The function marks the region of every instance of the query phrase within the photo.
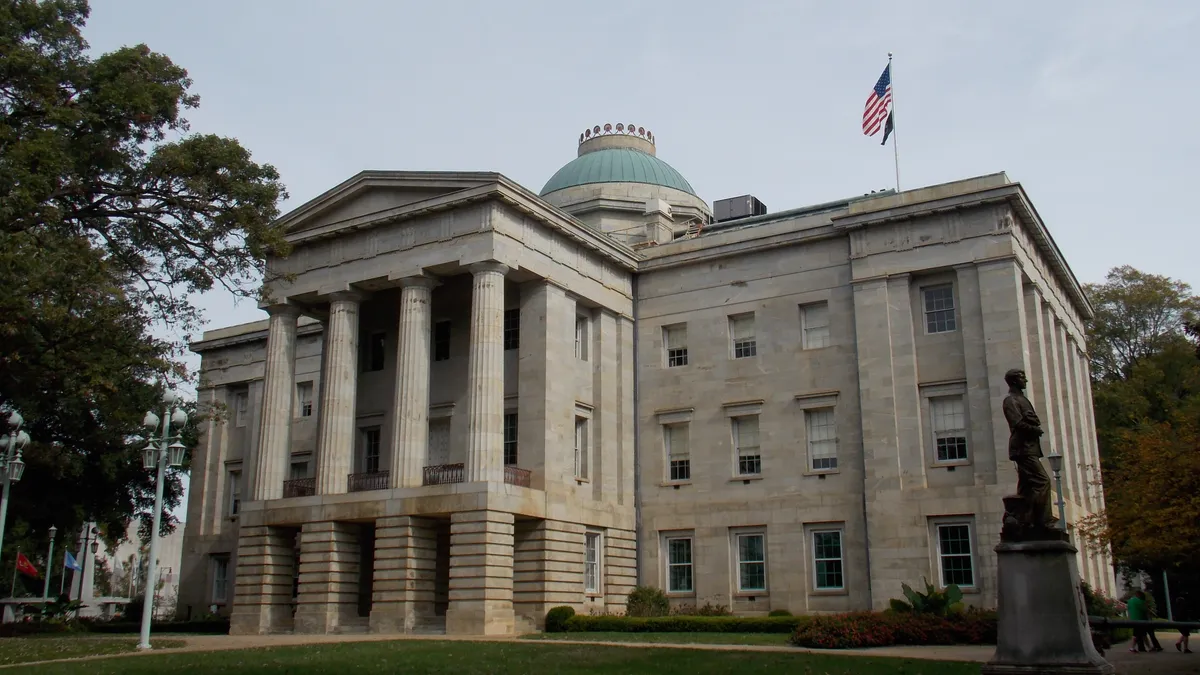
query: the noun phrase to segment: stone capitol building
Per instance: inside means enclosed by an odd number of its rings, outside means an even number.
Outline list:
[[[549,608],[569,604],[579,612],[621,612],[634,585],[659,586],[677,605],[727,604],[736,614],[813,613],[886,608],[905,583],[958,584],[969,604],[994,608],[1002,497],[1015,490],[1016,472],[1007,455],[1004,372],[1023,367],[1046,431],[1042,449],[1063,454],[1067,522],[1103,508],[1084,328],[1092,309],[1024,188],[1001,173],[901,192],[887,191],[772,213],[751,195],[706,203],[678,171],[656,156],[655,136],[641,127],[614,123],[585,130],[574,157],[537,194],[497,173],[364,171],[282,217],[293,253],[270,261],[264,321],[207,331],[191,348],[202,356],[200,402],[224,411],[208,425],[193,456],[178,611],[229,615],[233,632],[508,634],[539,629]],[[1110,594],[1116,584],[1109,553],[1080,546],[1081,577]]]

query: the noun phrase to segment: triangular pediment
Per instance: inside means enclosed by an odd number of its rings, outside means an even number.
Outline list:
[[[437,200],[451,194],[481,187],[501,180],[499,174],[490,173],[434,172],[396,172],[368,171],[361,173],[283,216],[279,222],[283,224],[287,235],[318,231],[329,232],[352,226],[377,214],[386,214],[408,206]]]

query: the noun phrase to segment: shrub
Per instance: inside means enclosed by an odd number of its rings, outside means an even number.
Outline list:
[[[902,588],[907,601],[896,599],[890,600],[891,611],[897,613],[931,614],[937,616],[947,616],[962,610],[962,591],[957,585],[952,584],[940,591],[923,579],[926,588],[925,593],[920,593],[914,590],[906,584],[902,584]]]
[[[969,611],[947,617],[930,614],[861,612],[837,615],[815,617],[799,625],[791,639],[791,643],[804,647],[828,649],[864,648],[895,645],[995,644],[997,620],[995,612]]]
[[[650,586],[637,586],[627,596],[626,615],[632,617],[664,617],[670,613],[670,603],[665,593],[660,589]]]
[[[545,620],[545,632],[567,632],[568,620],[575,616],[575,611],[572,607],[566,606],[556,606],[548,611]]]
[[[771,610],[768,614],[769,617],[791,617],[792,615],[788,610],[784,609],[774,609],[776,610]]]
[[[808,618],[802,617],[749,617],[727,616],[686,616],[680,615],[660,617],[602,616],[590,616],[576,615],[567,620],[567,630],[573,632],[631,632],[642,633],[665,632],[720,633],[791,633]]]
[[[670,615],[677,616],[732,616],[731,610],[726,605],[715,605],[707,601],[704,605],[698,608],[689,604],[681,604],[671,609]]]

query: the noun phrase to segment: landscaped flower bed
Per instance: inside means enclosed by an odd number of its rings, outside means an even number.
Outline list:
[[[792,644],[803,647],[826,649],[843,649],[911,645],[995,644],[997,625],[996,615],[991,612],[971,611],[945,617],[923,614],[861,612],[847,614],[811,617],[798,626],[791,639]]]

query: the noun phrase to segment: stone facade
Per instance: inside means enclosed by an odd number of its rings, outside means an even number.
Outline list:
[[[194,458],[179,611],[218,607],[238,633],[371,631],[506,634],[538,628],[550,606],[573,605],[577,611],[618,612],[636,583],[662,586],[676,604],[728,604],[737,613],[822,612],[885,607],[903,583],[960,583],[972,604],[994,607],[1001,497],[1015,489],[1001,404],[1005,370],[1025,367],[1047,429],[1044,450],[1063,452],[1068,521],[1103,508],[1082,325],[1091,308],[1021,187],[1001,174],[697,227],[675,225],[670,207],[626,208],[652,186],[602,183],[540,198],[497,174],[365,172],[283,217],[295,252],[270,264],[268,321],[207,332],[193,348],[203,356],[201,401],[226,412],[207,429]],[[1079,550],[1082,579],[1108,592],[1115,583],[1107,552]],[[658,196],[708,220],[707,205],[675,190]],[[628,243],[621,233],[657,219],[668,233]],[[571,216],[571,200],[584,204],[592,224]]]

